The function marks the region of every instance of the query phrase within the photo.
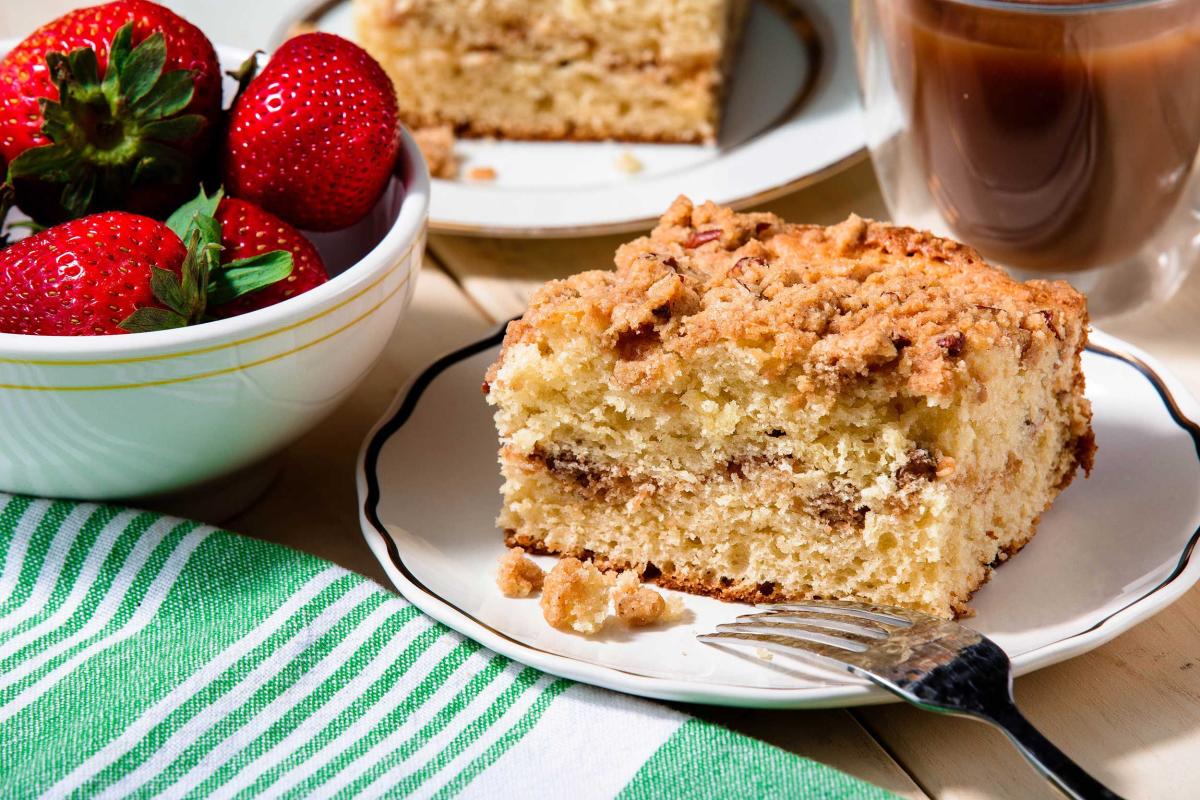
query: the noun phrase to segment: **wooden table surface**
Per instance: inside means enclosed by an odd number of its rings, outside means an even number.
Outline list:
[[[409,376],[438,355],[473,340],[501,321],[521,312],[532,289],[546,279],[611,264],[612,252],[625,236],[562,240],[496,240],[434,235],[411,307],[378,366],[338,412],[286,452],[276,483],[250,509],[225,523],[230,529],[308,551],[387,584],[386,579],[358,530],[353,463],[362,438]],[[1200,590],[1193,589],[1172,607],[1092,652],[1016,680],[1016,700],[1035,725],[1117,792],[1131,798],[1200,797]],[[1001,736],[982,724],[922,712],[901,704],[840,711],[789,712],[688,707],[690,711],[818,760],[911,798],[1058,798]],[[1168,306],[1105,325],[1105,329],[1152,352],[1200,395],[1200,276],[1197,272]],[[850,213],[887,218],[870,164],[864,161],[827,181],[763,206],[793,221],[830,223]],[[263,0],[247,4],[213,0],[169,1],[219,40],[246,47],[265,46],[265,34],[295,0]],[[0,36],[14,36],[80,2],[73,0],[45,0],[37,4],[6,1],[0,4]]]

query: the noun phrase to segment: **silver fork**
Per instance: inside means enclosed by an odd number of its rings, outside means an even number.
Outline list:
[[[993,641],[965,626],[918,612],[846,601],[781,604],[738,617],[734,623],[718,625],[716,633],[698,635],[700,641],[715,645],[750,645],[803,658],[819,665],[831,666],[865,678],[922,709],[976,718],[1000,728],[1036,769],[1071,798],[1120,798],[1072,761],[1032,726],[1013,702],[1011,665],[1007,656]]]

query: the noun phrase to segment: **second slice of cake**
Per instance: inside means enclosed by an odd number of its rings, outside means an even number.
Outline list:
[[[462,136],[493,136],[518,139],[616,139],[632,141],[714,143],[717,136],[721,103],[747,0],[607,0],[603,3],[568,0],[354,0],[358,40],[384,66],[395,82],[401,118],[411,127],[450,125]]]
[[[1062,282],[1015,282],[962,245],[912,230],[852,218],[832,228],[786,224],[771,214],[743,214],[679,199],[652,233],[617,250],[616,271],[588,271],[541,288],[524,318],[511,324],[486,386],[500,435],[504,500],[499,522],[511,544],[637,570],[664,585],[726,598],[759,601],[810,598],[851,598],[918,609],[945,617],[960,612],[994,566],[1028,542],[1042,513],[1080,468],[1090,469],[1093,442],[1079,361],[1088,328],[1084,298]]]

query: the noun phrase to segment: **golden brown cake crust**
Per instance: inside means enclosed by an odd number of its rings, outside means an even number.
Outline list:
[[[590,271],[548,284],[536,293],[524,318],[511,324],[504,345],[537,341],[537,329],[544,321],[573,317],[603,324],[605,340],[626,363],[616,377],[632,389],[654,390],[691,353],[724,340],[760,350],[766,376],[793,375],[800,393],[834,390],[858,377],[889,377],[904,395],[940,398],[952,393],[959,356],[968,349],[993,345],[1005,339],[1016,342],[1022,351],[1060,347],[1067,320],[1086,320],[1085,298],[1063,281],[1017,283],[965,245],[910,228],[898,227],[853,216],[835,226],[793,225],[769,213],[737,213],[708,202],[698,206],[680,196],[651,233],[617,249],[615,271]]]
[[[444,116],[432,113],[423,114],[410,111],[402,111],[399,116],[407,126],[416,130],[431,127],[449,127],[456,136],[468,139],[485,138],[537,141],[572,141],[585,142],[614,140],[631,143],[664,144],[713,144],[716,137],[714,132],[674,130],[650,134],[613,125],[572,122],[540,127],[516,124],[508,122],[502,125],[494,125],[473,121],[463,122]]]

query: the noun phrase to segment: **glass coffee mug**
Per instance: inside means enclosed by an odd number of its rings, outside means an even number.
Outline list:
[[[1021,277],[1064,278],[1088,295],[1093,316],[1115,315],[1171,296],[1200,256],[1200,169],[1200,0],[1110,0],[1103,2],[1020,0],[855,0],[854,30],[871,155],[891,215],[895,222],[925,228],[961,240]]]

